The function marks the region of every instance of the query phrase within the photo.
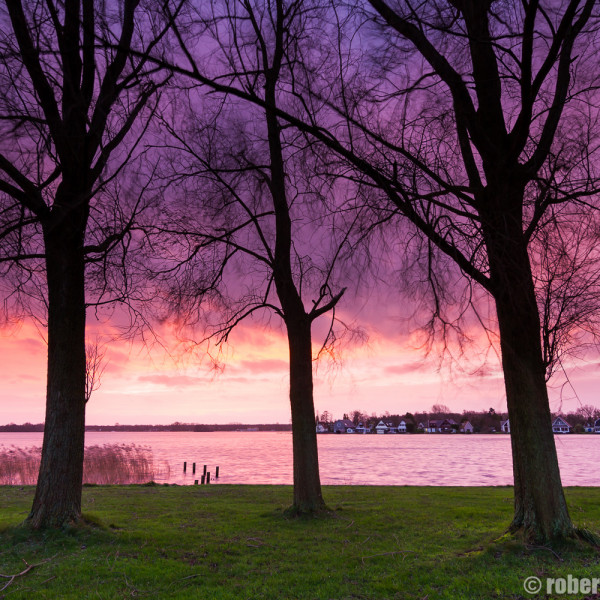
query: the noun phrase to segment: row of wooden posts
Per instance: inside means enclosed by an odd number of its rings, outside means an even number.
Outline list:
[[[207,471],[207,465],[203,465],[203,475],[201,476],[200,483],[202,485],[206,484],[210,484],[211,473]],[[215,471],[215,479],[219,479],[219,466],[216,466]],[[194,461],[192,464],[192,474],[196,474],[196,464]],[[187,462],[183,462],[183,472],[186,473],[187,469]],[[200,480],[194,480],[194,485],[198,485]]]

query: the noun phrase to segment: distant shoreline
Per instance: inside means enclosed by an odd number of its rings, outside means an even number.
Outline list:
[[[167,425],[123,425],[119,424],[111,425],[85,425],[86,432],[178,432],[208,432],[231,431],[251,432],[260,431],[292,431],[291,424],[244,424],[240,423],[222,424],[202,424],[174,423]],[[24,424],[14,424],[0,425],[0,433],[6,433],[21,432],[25,433],[44,432],[44,423],[35,424],[26,423]]]

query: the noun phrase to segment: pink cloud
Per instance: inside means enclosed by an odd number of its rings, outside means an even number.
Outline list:
[[[383,368],[383,372],[387,375],[400,375],[417,372],[418,371],[426,370],[428,366],[425,362],[421,361],[410,362],[410,363],[395,365],[390,365]]]
[[[258,360],[244,360],[239,363],[241,368],[255,374],[255,373],[274,372],[286,371],[290,368],[286,361],[278,359],[260,359]]]
[[[36,376],[27,374],[18,374],[15,379],[14,377],[11,381],[34,381],[36,382],[40,380],[40,376]]]
[[[39,352],[43,351],[45,353],[47,349],[45,342],[40,338],[34,338],[26,337],[28,338],[15,339],[14,344],[18,347],[28,350],[28,351]]]
[[[186,387],[195,386],[206,383],[206,380],[203,378],[184,375],[144,375],[137,377],[138,381],[152,383],[169,387]]]

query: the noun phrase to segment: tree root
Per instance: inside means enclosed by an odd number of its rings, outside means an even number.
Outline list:
[[[600,535],[588,529],[584,528],[575,528],[575,534],[577,538],[595,547],[600,548]]]
[[[600,535],[586,528],[571,527],[568,531],[546,539],[540,539],[536,538],[535,534],[523,527],[517,527],[511,526],[506,533],[495,541],[501,541],[511,537],[522,542],[523,544],[531,549],[545,549],[554,552],[550,546],[558,545],[558,547],[565,543],[574,542],[578,541],[600,549]]]

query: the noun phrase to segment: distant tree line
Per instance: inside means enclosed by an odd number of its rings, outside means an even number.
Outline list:
[[[244,424],[240,423],[218,424],[207,424],[185,423],[175,422],[171,424],[151,425],[137,424],[129,425],[125,424],[103,425],[85,425],[85,431],[94,432],[118,431],[123,432],[209,432],[249,430],[256,431],[291,431],[291,424]],[[33,424],[28,422],[23,424],[16,424],[12,423],[4,425],[0,425],[0,432],[44,432],[44,423]]]
[[[375,413],[362,410],[354,410],[342,414],[341,419],[348,419],[356,425],[361,423],[366,426],[374,428],[380,421],[397,427],[400,421],[404,419],[408,433],[415,433],[419,431],[419,424],[426,426],[429,420],[438,419],[452,419],[458,426],[461,422],[469,421],[477,433],[488,433],[500,431],[501,422],[509,418],[508,412],[498,412],[492,408],[486,411],[479,411],[465,410],[461,413],[452,411],[445,405],[433,405],[429,411],[399,414],[386,411],[382,413]],[[592,424],[600,418],[600,408],[589,405],[583,405],[575,410],[567,413],[559,411],[551,413],[553,419],[560,416],[567,421],[575,433],[583,432],[584,425]],[[326,410],[316,416],[316,422],[332,424],[339,419],[332,413]]]

